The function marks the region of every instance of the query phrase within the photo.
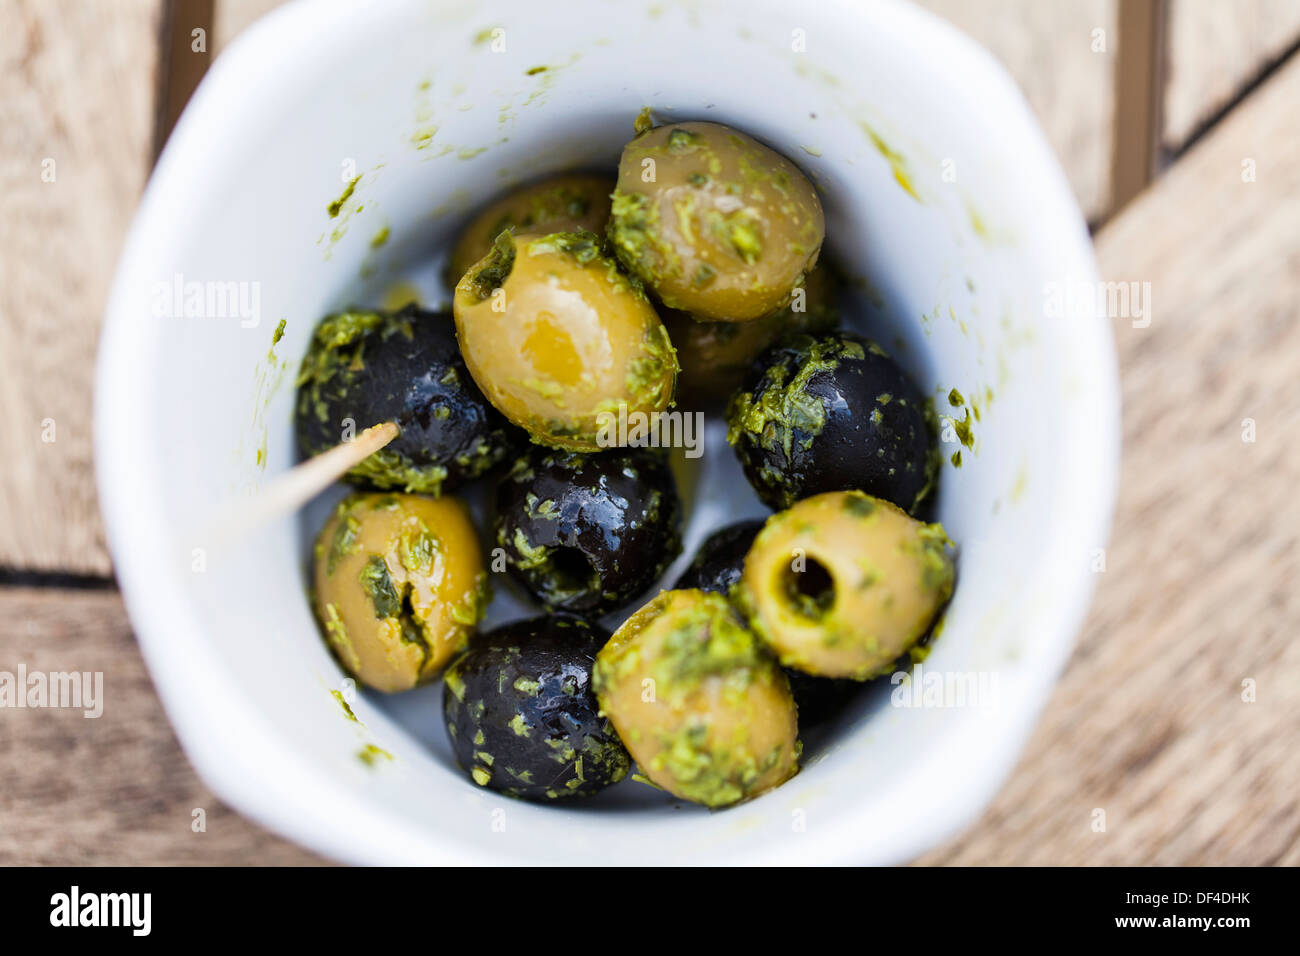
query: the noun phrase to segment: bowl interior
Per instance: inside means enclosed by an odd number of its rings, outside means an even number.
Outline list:
[[[1105,325],[1044,310],[1053,293],[1097,282],[1080,216],[1017,91],[986,57],[937,21],[903,6],[824,3],[793,18],[778,2],[661,4],[616,12],[596,0],[570,2],[562,19],[537,4],[394,3],[360,19],[332,0],[276,12],[220,58],[181,122],[145,198],[110,304],[103,349],[97,426],[104,505],[121,582],[162,697],[195,764],[221,795],[252,815],[332,855],[371,862],[482,859],[667,861],[773,859],[888,861],[915,851],[971,815],[1008,767],[1066,653],[1089,589],[1089,561],[1104,542],[1115,463],[1113,360]],[[238,542],[222,544],[221,529],[268,478],[294,464],[291,418],[296,367],[318,318],[341,306],[393,304],[414,294],[430,307],[448,303],[439,258],[473,209],[511,185],[572,168],[613,168],[638,111],[650,106],[658,120],[708,119],[746,130],[797,162],[821,187],[831,256],[854,278],[850,324],[876,339],[905,366],[948,419],[936,515],[960,547],[959,584],[925,671],[984,682],[978,706],[897,706],[911,698],[885,681],[810,747],[800,776],[774,793],[720,814],[684,805],[630,781],[580,807],[536,807],[475,788],[454,766],[441,727],[439,685],[391,698],[352,693],[318,635],[305,594],[306,548],[337,493]],[[734,519],[764,514],[713,420],[703,458],[678,469],[688,507],[683,564],[708,532]],[[531,613],[503,580],[488,624]],[[394,757],[366,764],[358,754],[372,742]],[[332,690],[351,698],[352,721]]]

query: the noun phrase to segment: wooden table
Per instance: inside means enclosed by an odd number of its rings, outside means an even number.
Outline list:
[[[926,0],[1004,59],[1040,115],[1091,222],[1105,276],[1152,283],[1153,321],[1145,330],[1115,324],[1123,384],[1125,453],[1115,527],[1097,597],[1073,658],[1013,776],[978,823],[919,861],[927,864],[1300,863],[1300,634],[1300,510],[1293,499],[1300,482],[1300,214],[1300,6],[1285,0],[1083,0],[1071,4],[1019,0]],[[65,711],[0,711],[0,863],[311,863],[319,860],[225,809],[192,773],[158,704],[112,581],[91,479],[90,386],[98,317],[121,239],[160,138],[209,57],[275,0],[127,0],[123,2],[0,0],[0,224],[0,669],[104,671],[109,705],[98,721]],[[204,29],[206,52],[191,50],[192,30]],[[206,830],[193,829],[194,810],[204,810]],[[1105,810],[1105,832],[1092,827],[1097,809]]]

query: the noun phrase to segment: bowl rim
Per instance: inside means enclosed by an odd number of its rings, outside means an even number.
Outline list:
[[[201,778],[225,801],[258,823],[328,857],[354,863],[480,864],[517,862],[513,854],[430,837],[418,842],[382,809],[351,793],[298,754],[255,707],[231,707],[232,682],[211,679],[226,670],[201,639],[196,608],[178,594],[151,587],[159,547],[167,547],[164,529],[148,525],[149,495],[144,475],[157,452],[140,414],[150,400],[147,377],[133,373],[134,361],[147,352],[146,325],[132,319],[128,290],[148,281],[156,254],[188,228],[182,217],[189,185],[229,162],[210,143],[239,141],[239,128],[248,125],[249,76],[258,76],[261,110],[270,109],[272,83],[289,80],[301,57],[324,60],[323,50],[352,43],[346,26],[355,13],[347,0],[296,0],[271,12],[242,33],[214,62],[177,124],[150,178],[124,245],[105,310],[95,377],[94,438],[96,477],[106,534],[121,591],[151,677],[184,750]],[[728,863],[767,863],[891,863],[909,860],[971,822],[991,799],[1017,760],[1066,662],[1091,598],[1096,578],[1074,557],[1083,542],[1102,547],[1109,535],[1119,472],[1120,422],[1118,373],[1109,321],[1079,324],[1069,344],[1082,373],[1088,416],[1075,412],[1075,438],[1061,493],[1072,505],[1049,527],[1041,578],[1051,584],[1045,599],[1021,613],[1037,613],[1041,661],[1028,682],[1017,686],[1018,706],[973,760],[967,735],[953,734],[913,770],[938,795],[912,816],[920,825],[897,827],[885,834],[861,813],[828,839],[813,839],[794,854],[784,847],[779,857],[757,845],[734,853]],[[1000,99],[1001,122],[1017,131],[1023,166],[1039,177],[1041,216],[1062,223],[1060,241],[1076,274],[1096,280],[1097,270],[1086,226],[1069,186],[1026,101],[1003,67],[990,54],[941,18],[899,0],[883,0],[866,10],[845,0],[828,0],[844,23],[889,21],[896,31],[924,33],[927,47],[953,74],[976,78]],[[395,16],[405,3],[374,11],[376,18]],[[210,732],[218,717],[231,731],[218,735]]]

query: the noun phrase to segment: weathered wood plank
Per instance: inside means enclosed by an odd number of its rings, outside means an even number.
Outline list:
[[[231,42],[235,36],[259,18],[285,2],[285,0],[216,0],[213,32],[214,36],[214,54]]]
[[[1167,63],[1167,78],[1164,93],[1162,148],[1176,154],[1201,127],[1225,107],[1273,61],[1300,42],[1300,3],[1290,0],[1169,0]]]
[[[105,575],[111,570],[96,506],[92,472],[91,380],[100,316],[124,233],[150,167],[161,0],[123,0],[117,3],[79,3],[69,0],[0,0],[0,179],[0,224],[0,461],[0,567]]]
[[[1300,92],[1299,59],[1273,77],[1099,235],[1096,247],[1108,279],[1151,282],[1152,320],[1147,329],[1116,321],[1123,383],[1125,454],[1114,533],[1094,607],[1073,660],[1013,778],[978,824],[923,863],[1072,864],[1300,864],[1300,751],[1293,738],[1300,723],[1300,590],[1300,515],[1294,493],[1300,478],[1300,388],[1294,365],[1300,350],[1300,216],[1300,137],[1293,119]],[[1106,813],[1106,832],[1092,832],[1092,813],[1100,807]],[[1246,680],[1255,681],[1256,702],[1241,699]],[[1245,160],[1255,162],[1256,181],[1242,181]]]
[[[1124,0],[1119,9],[1119,47],[1115,70],[1115,115],[1110,198],[1108,215],[1112,215],[1147,187],[1156,176],[1159,168],[1160,117],[1166,25],[1166,0]]]
[[[5,785],[0,790],[0,865],[177,864],[238,865],[248,864],[291,865],[318,862],[313,855],[277,838],[224,807],[197,778],[182,753],[155,694],[118,595],[110,591],[0,590],[0,671],[16,674],[20,664],[29,672],[102,672],[102,716],[87,719],[79,709],[0,709],[0,767],[4,768]],[[206,832],[193,831],[194,809],[205,811]]]
[[[159,68],[161,76],[158,90],[154,130],[153,151],[155,158],[160,154],[176,123],[209,65],[211,54],[214,0],[172,0],[164,5],[163,21],[160,33]]]

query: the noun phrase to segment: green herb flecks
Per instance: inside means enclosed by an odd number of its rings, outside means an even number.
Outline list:
[[[483,265],[469,276],[469,283],[474,293],[481,301],[491,296],[494,290],[503,286],[513,269],[516,253],[514,238],[510,231],[503,231],[496,236],[493,242],[492,249]]]
[[[363,590],[371,600],[377,619],[385,619],[395,616],[401,610],[401,599],[393,582],[384,558],[379,555],[371,555],[360,572],[360,583]]]
[[[331,218],[336,218],[341,211],[343,206],[352,195],[361,177],[358,175],[350,180],[346,185],[344,190],[337,199],[328,204],[327,209],[328,213]]]

